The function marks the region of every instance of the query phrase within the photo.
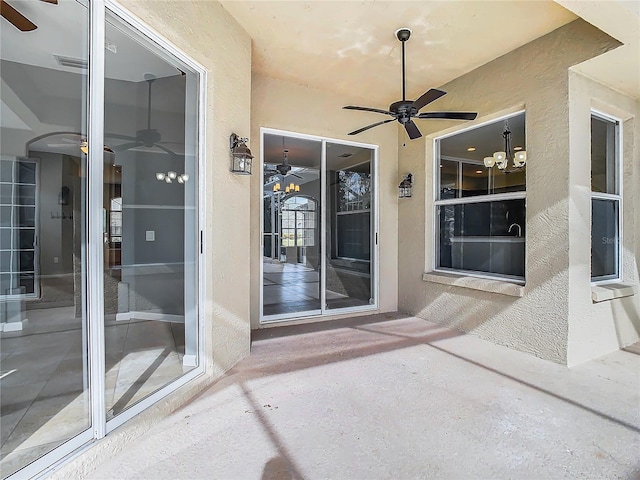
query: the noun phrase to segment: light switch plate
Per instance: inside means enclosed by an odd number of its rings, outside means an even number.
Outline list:
[[[155,231],[146,231],[146,241],[155,241]]]

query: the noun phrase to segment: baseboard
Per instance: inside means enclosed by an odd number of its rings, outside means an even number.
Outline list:
[[[129,311],[131,312],[116,313],[116,321],[144,320],[148,320],[161,321],[175,323],[184,323],[184,316],[180,315],[167,314],[152,312],[145,312]]]
[[[197,355],[190,354],[192,355],[184,355],[183,358],[183,366],[190,367],[196,367],[197,365]]]
[[[14,322],[0,323],[0,332],[11,332],[22,331],[28,322],[28,318],[23,320]]]

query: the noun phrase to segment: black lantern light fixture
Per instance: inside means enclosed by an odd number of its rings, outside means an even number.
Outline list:
[[[407,173],[404,177],[400,183],[398,189],[398,198],[408,198],[412,197],[412,184],[413,182],[411,173]]]
[[[233,132],[230,137],[231,165],[231,172],[238,174],[250,175],[252,172],[252,160],[254,158],[246,144],[249,139],[240,137]]]

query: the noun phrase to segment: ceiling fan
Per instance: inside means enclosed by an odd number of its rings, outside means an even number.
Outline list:
[[[420,109],[447,93],[437,89],[430,89],[415,101],[405,99],[405,42],[410,38],[411,30],[407,28],[401,28],[395,32],[398,39],[402,44],[402,100],[392,103],[387,110],[366,107],[354,106],[345,106],[343,109],[367,111],[389,115],[394,118],[381,121],[356,130],[349,133],[349,135],[355,135],[374,127],[397,120],[405,129],[411,140],[416,139],[422,136],[420,131],[412,119],[439,119],[462,120],[473,120],[477,117],[477,112],[431,112],[419,113]]]
[[[23,32],[32,31],[38,28],[35,24],[4,0],[0,0],[0,15],[7,20],[19,30]],[[58,4],[58,0],[40,0],[40,1],[56,5]]]
[[[151,128],[151,121],[152,99],[151,87],[156,78],[153,74],[146,73],[143,78],[148,84],[147,120],[147,128],[137,131],[135,136],[110,133],[105,132],[105,138],[112,138],[116,139],[129,140],[129,142],[118,145],[112,147],[115,152],[119,152],[142,146],[149,147],[156,147],[175,157],[175,152],[161,144],[161,135],[159,131]]]
[[[288,175],[296,177],[301,179],[305,178],[295,173],[289,173],[292,168],[288,161],[288,157],[289,149],[283,149],[283,163],[279,164],[272,168],[267,168],[266,163],[265,165],[264,172],[265,178],[272,177],[270,176],[280,175],[284,177]]]

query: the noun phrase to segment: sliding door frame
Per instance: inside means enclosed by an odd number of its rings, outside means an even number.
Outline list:
[[[320,310],[264,316],[264,287],[263,283],[264,267],[262,259],[264,244],[264,208],[260,207],[260,268],[259,321],[260,325],[300,319],[320,319],[355,313],[375,311],[379,309],[379,250],[378,245],[379,213],[379,146],[371,144],[300,133],[277,129],[260,127],[260,170],[261,184],[260,193],[261,203],[264,196],[264,138],[265,134],[278,135],[321,142],[320,188],[321,192],[320,213],[320,252],[321,256],[319,281],[320,285]],[[371,269],[371,293],[374,300],[372,304],[360,306],[330,309],[326,308],[326,237],[328,216],[326,212],[327,206],[326,150],[329,143],[364,148],[372,150],[372,167],[371,172],[373,189],[371,245],[373,265]]]
[[[205,222],[204,208],[206,204],[205,174],[206,146],[205,142],[206,122],[205,116],[207,101],[206,94],[207,76],[206,69],[173,44],[169,42],[113,0],[105,0],[106,9],[121,23],[135,31],[147,40],[153,47],[157,47],[164,57],[174,57],[195,72],[199,77],[198,119],[197,123],[198,133],[198,151],[197,174],[193,178],[199,181],[196,203],[197,213],[197,228],[193,247],[196,252],[196,263],[198,282],[196,313],[198,321],[198,364],[193,370],[183,375],[125,410],[105,423],[104,436],[198,376],[204,373],[204,325],[205,321],[203,303],[205,288],[205,278],[203,264],[204,257],[205,233],[203,226]],[[101,102],[102,112],[99,118],[101,123],[100,133],[103,134],[104,120],[104,95]],[[104,313],[101,311],[101,344],[104,349]],[[104,55],[104,34],[98,39],[92,37],[92,41],[100,42],[99,47]],[[100,158],[102,154],[102,143],[93,142],[100,151]],[[100,201],[100,210],[102,207],[102,187],[98,194]],[[104,422],[106,418],[106,406],[101,413]],[[102,263],[100,263],[99,280],[102,281]],[[103,69],[102,79],[104,79],[104,60],[101,64]],[[105,379],[104,364],[101,379]],[[100,181],[89,185],[103,185]],[[101,400],[104,402],[104,386]],[[106,29],[106,13],[104,24]],[[99,175],[102,176],[102,168]]]
[[[86,451],[92,444],[171,393],[205,372],[205,321],[204,302],[206,287],[206,278],[204,272],[204,248],[206,244],[205,219],[206,192],[205,183],[202,179],[206,178],[206,140],[207,76],[206,69],[137,18],[113,0],[77,0],[88,9],[89,23],[89,59],[87,85],[88,153],[83,172],[86,176],[85,194],[86,208],[84,223],[87,237],[82,245],[82,261],[85,266],[82,272],[83,286],[86,290],[87,351],[88,373],[89,390],[90,424],[87,429],[72,437],[59,446],[18,470],[6,479],[27,478],[42,478],[61,468],[70,460]],[[105,39],[107,11],[123,24],[144,37],[166,57],[174,57],[194,71],[198,77],[198,110],[197,114],[198,144],[196,152],[198,156],[197,175],[192,175],[194,180],[199,179],[197,190],[196,209],[197,228],[193,247],[196,253],[195,267],[197,271],[198,287],[196,294],[198,358],[198,364],[194,369],[153,393],[110,420],[106,420],[105,381],[104,281],[103,274],[103,176],[105,52]]]

